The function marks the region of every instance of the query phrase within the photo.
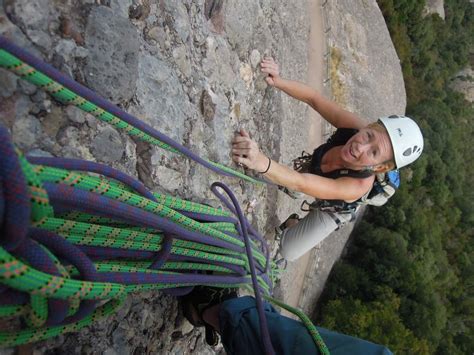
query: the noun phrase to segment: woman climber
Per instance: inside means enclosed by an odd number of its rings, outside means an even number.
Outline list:
[[[411,118],[396,115],[380,118],[377,122],[367,125],[365,121],[354,114],[343,109],[307,85],[280,77],[278,64],[271,58],[266,58],[261,63],[261,71],[267,74],[266,80],[268,84],[309,105],[337,129],[328,142],[319,146],[298,171],[293,170],[272,160],[260,151],[256,142],[251,139],[248,133],[242,129],[233,139],[232,157],[234,161],[262,174],[271,181],[289,190],[300,192],[324,201],[343,201],[347,203],[358,201],[372,190],[376,174],[400,168],[413,162],[420,156],[423,148],[423,136],[418,126]],[[296,214],[292,215],[283,223],[280,241],[280,252],[285,259],[292,261],[298,258],[319,243],[340,226],[353,218],[353,214],[323,210],[315,207],[301,221]]]

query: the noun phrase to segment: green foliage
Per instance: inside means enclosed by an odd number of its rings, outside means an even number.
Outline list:
[[[400,299],[388,288],[380,288],[376,291],[379,295],[379,299],[366,303],[364,303],[357,299],[348,298],[343,300],[340,299],[331,301],[324,307],[324,316],[322,320],[322,326],[332,329],[337,329],[346,334],[351,334],[366,339],[370,339],[375,342],[381,344],[386,344],[393,352],[398,353],[429,354],[429,347],[427,341],[418,339],[403,323],[398,316],[397,313],[400,306]]]
[[[474,6],[466,0],[445,0],[445,22],[436,15],[422,17],[425,1],[407,0],[378,0],[402,64],[408,100],[407,114],[417,119],[425,136],[425,149],[422,157],[412,166],[402,170],[402,187],[385,207],[369,210],[354,234],[346,256],[334,268],[320,302],[317,321],[330,328],[389,346],[396,354],[465,354],[474,352],[474,188],[474,143],[473,106],[467,103],[461,95],[450,90],[449,83],[454,74],[470,62],[474,62],[474,19]]]
[[[428,341],[417,338],[403,323],[397,314],[400,306],[400,299],[387,287],[380,287],[375,290],[378,295],[376,300],[369,302],[363,302],[358,299],[349,298],[344,300],[340,299],[329,301],[324,308],[324,316],[322,319],[322,326],[332,329],[337,329],[343,333],[357,336],[366,339],[370,339],[374,342],[387,345],[394,353],[430,354]]]

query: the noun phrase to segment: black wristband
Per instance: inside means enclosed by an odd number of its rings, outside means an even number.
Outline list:
[[[264,174],[268,172],[270,168],[271,164],[271,160],[272,159],[268,158],[269,162],[268,163],[267,169],[265,171],[261,172],[260,173],[260,174]]]

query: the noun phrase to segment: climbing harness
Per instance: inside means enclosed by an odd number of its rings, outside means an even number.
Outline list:
[[[210,189],[229,211],[148,191],[142,183],[127,175],[105,165],[73,159],[26,157],[14,147],[6,128],[0,125],[0,294],[0,317],[9,320],[20,317],[25,321],[16,331],[0,331],[0,346],[13,346],[32,342],[77,330],[116,311],[130,292],[158,290],[174,295],[186,295],[195,285],[253,288],[257,302],[262,338],[267,354],[274,354],[262,305],[262,297],[299,314],[322,354],[330,354],[311,322],[300,312],[270,298],[274,282],[281,272],[270,259],[268,245],[245,218],[235,196],[227,186],[216,181]],[[186,156],[221,174],[236,176],[252,182],[260,182],[228,168],[201,158],[172,140],[114,106],[88,89],[78,84],[0,36],[0,66],[45,89],[61,102],[74,105],[140,139]]]

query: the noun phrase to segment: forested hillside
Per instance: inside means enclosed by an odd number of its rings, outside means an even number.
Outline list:
[[[422,17],[425,1],[413,0],[378,0],[402,64],[408,99],[407,115],[415,118],[421,125],[425,138],[425,150],[423,155],[413,166],[402,170],[402,187],[385,207],[370,209],[354,233],[346,257],[335,266],[318,308],[315,321],[323,326],[387,345],[397,354],[472,354],[474,350],[474,172],[473,166],[474,110],[461,94],[451,91],[448,85],[454,74],[470,64],[474,66],[474,5],[467,0],[445,0],[446,19],[442,20],[436,15]]]

